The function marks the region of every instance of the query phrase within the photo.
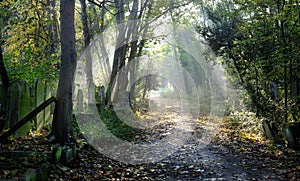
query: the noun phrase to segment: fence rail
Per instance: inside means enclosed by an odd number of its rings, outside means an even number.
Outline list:
[[[55,95],[56,91],[56,83],[38,79],[36,79],[31,85],[23,81],[13,82],[8,88],[5,92],[5,87],[0,84],[0,121],[2,125],[3,129],[9,129],[18,124],[27,115],[48,99]],[[13,134],[14,138],[28,135],[29,131],[33,129],[41,130],[48,122],[52,121],[52,115],[54,107],[53,105],[47,107],[34,117],[32,122],[27,122],[19,129]]]
[[[36,108],[31,112],[24,117],[23,119],[18,122],[6,132],[2,135],[0,137],[0,142],[4,141],[5,140],[19,129],[29,121],[33,119],[36,115],[42,111],[48,106],[56,100],[55,97],[51,97]]]

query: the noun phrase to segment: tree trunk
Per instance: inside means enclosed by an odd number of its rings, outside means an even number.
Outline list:
[[[259,77],[258,72],[258,70],[256,66],[254,67],[255,71],[255,84],[256,90],[255,95],[256,103],[255,107],[256,105],[256,116],[259,116],[259,84],[258,84],[259,82],[258,77]]]
[[[136,20],[141,17],[137,17],[138,11],[138,0],[134,0],[131,11],[130,12],[130,18],[131,22],[126,26],[127,30],[126,38],[132,37],[133,42],[127,42],[127,46],[125,50],[126,51],[128,51],[130,49],[128,62],[135,58],[136,56],[137,49],[137,45],[139,34],[139,22],[133,20]],[[119,90],[124,90],[127,88],[128,84],[128,71],[131,71],[129,70],[122,72],[121,77],[120,76],[118,80],[120,83]],[[125,56],[124,56],[124,60],[120,66],[120,70],[124,65],[125,67]],[[127,53],[123,54],[125,55]],[[142,13],[141,11],[141,13],[140,16]]]
[[[282,55],[284,67],[283,66],[284,72],[284,120],[283,124],[286,123],[287,123],[288,119],[288,70],[287,53],[287,45],[285,31],[285,27],[283,22],[279,20],[277,20],[280,30],[280,36],[283,49],[282,51]],[[279,1],[278,0],[277,5],[278,15],[284,9],[285,3],[284,1],[281,5]]]
[[[7,88],[9,85],[9,80],[6,68],[5,68],[3,56],[2,47],[0,43],[0,68],[1,78],[3,86]],[[1,42],[1,38],[0,36],[0,40]]]
[[[75,0],[61,0],[60,4],[61,26],[61,65],[59,81],[57,93],[57,101],[55,107],[52,129],[57,142],[62,145],[67,142],[71,140],[73,136],[72,115],[72,89],[74,76],[76,65],[75,35],[74,18],[74,12]]]
[[[116,95],[117,93],[112,91],[117,91],[116,89],[114,90],[114,87],[118,88],[118,84],[117,86],[114,85],[119,83],[115,80],[118,72],[124,63],[125,62],[125,58],[127,46],[128,45],[122,43],[125,39],[125,29],[124,24],[123,24],[125,19],[124,10],[124,1],[122,0],[116,0],[115,3],[116,8],[117,12],[116,19],[118,26],[118,35],[116,45],[116,50],[114,54],[114,58],[113,63],[111,75],[110,79],[106,93],[106,105],[109,105],[112,101],[113,103],[113,95]]]
[[[56,49],[58,46],[58,35],[57,30],[58,32],[57,21],[56,4],[56,0],[47,0],[46,7],[47,5],[48,11],[48,16],[49,20],[50,20],[54,21],[48,25],[48,29],[50,33],[51,37],[51,42],[49,42],[49,52],[47,52],[48,56],[49,56],[55,53]]]
[[[8,93],[9,87],[9,79],[6,68],[5,68],[3,56],[2,47],[1,45],[2,41],[1,36],[1,32],[0,34],[0,69],[1,79],[3,87],[3,92],[2,99],[4,100],[0,100],[0,103],[3,105],[0,105],[0,131],[2,131],[2,130],[5,126],[7,111],[7,105],[9,97],[9,91]]]
[[[296,83],[297,81],[296,85],[297,89],[296,102],[299,108],[300,108],[300,76],[298,73],[297,78],[297,79]],[[299,74],[300,71],[300,64],[299,63],[296,65],[296,69]],[[300,62],[300,58],[299,57],[297,58],[298,62],[299,62]]]
[[[90,34],[90,30],[88,26],[88,22],[86,8],[86,0],[80,0],[81,6],[81,18],[83,30],[84,40],[84,48],[86,51],[86,71],[88,82],[91,83],[92,81],[93,76],[92,71],[92,64],[91,53],[88,48],[88,47],[90,43],[91,36]]]

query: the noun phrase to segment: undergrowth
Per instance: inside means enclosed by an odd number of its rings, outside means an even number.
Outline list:
[[[136,134],[138,134],[138,132],[139,130],[126,124],[125,121],[120,120],[120,119],[117,115],[113,109],[108,109],[110,110],[104,111],[101,114],[101,118],[102,120],[106,126],[106,127],[110,132],[111,133],[120,139],[129,141],[133,140]],[[128,119],[130,119],[129,117]]]
[[[252,113],[254,112],[243,110],[245,111],[237,111],[233,112],[226,118],[234,124],[238,124],[238,127],[241,131],[253,134],[262,135],[263,133],[262,124],[263,118],[258,118],[255,113]]]

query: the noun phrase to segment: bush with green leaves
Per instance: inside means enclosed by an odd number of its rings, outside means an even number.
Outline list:
[[[264,118],[258,118],[255,113],[245,110],[241,110],[243,111],[239,111],[231,112],[232,113],[228,116],[228,120],[233,124],[237,124],[239,129],[244,132],[246,133],[259,135],[263,135],[262,123],[263,119]]]

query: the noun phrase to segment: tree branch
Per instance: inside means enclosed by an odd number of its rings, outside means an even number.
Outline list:
[[[89,0],[87,1],[99,7],[99,8],[103,8],[102,7],[105,1],[103,2],[98,3],[92,0]]]
[[[171,8],[168,8],[159,15],[149,22],[148,24],[152,24],[150,23],[154,22],[161,17],[169,12],[170,10],[179,8],[187,5],[193,2],[193,0],[190,1],[176,6],[172,6]],[[142,29],[145,27],[140,28]]]

